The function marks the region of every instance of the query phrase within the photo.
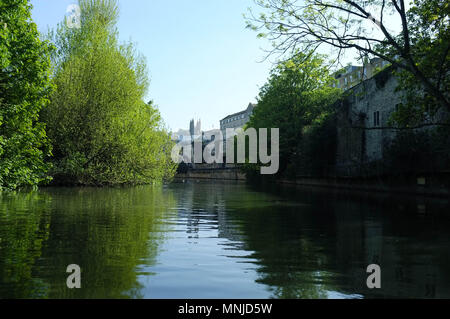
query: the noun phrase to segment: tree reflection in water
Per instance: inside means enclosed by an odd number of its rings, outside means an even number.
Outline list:
[[[59,298],[140,298],[140,286],[137,280],[139,273],[138,265],[154,263],[158,248],[164,238],[151,236],[152,233],[164,234],[165,226],[163,216],[168,208],[175,205],[173,196],[170,191],[159,186],[141,186],[143,187],[93,189],[87,188],[47,189],[38,193],[20,194],[1,197],[0,252],[0,298],[34,298],[38,297]],[[66,267],[70,264],[79,264],[82,270],[81,281],[83,289],[67,289],[66,284]]]
[[[35,192],[4,195],[0,198],[0,298],[82,298],[199,297],[250,298],[254,297],[291,298],[357,298],[388,297],[442,298],[450,296],[450,241],[449,199],[423,198],[390,194],[374,194],[336,191],[315,188],[270,186],[266,187],[224,182],[187,182],[168,185],[119,188],[50,188]],[[374,263],[381,265],[381,289],[369,290],[366,285],[366,266]],[[66,286],[66,267],[70,264],[81,265],[81,289],[69,290]]]

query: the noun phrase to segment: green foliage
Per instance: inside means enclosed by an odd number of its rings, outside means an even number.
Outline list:
[[[136,53],[132,44],[119,44],[115,25],[118,13],[116,1],[101,0],[80,0],[82,24],[80,29],[70,29],[61,23],[53,36],[57,47],[57,54],[54,59],[57,64],[54,79],[57,89],[51,97],[51,102],[44,112],[44,118],[48,126],[48,133],[54,145],[54,160],[55,168],[52,172],[59,182],[69,183],[103,185],[111,184],[144,183],[160,181],[173,175],[175,167],[170,158],[172,143],[163,125],[160,114],[152,102],[148,103],[142,102],[148,87],[147,69],[144,59]]]
[[[408,23],[411,46],[411,55],[416,67],[427,81],[448,100],[449,96],[450,80],[449,74],[450,68],[450,27],[449,23],[450,6],[448,2],[436,0],[414,0],[408,14]],[[399,90],[403,90],[406,94],[406,101],[394,117],[394,121],[401,126],[416,126],[425,120],[436,122],[446,122],[450,120],[448,116],[442,117],[443,98],[436,94],[416,78],[415,74],[399,68],[397,75],[400,79]],[[387,55],[394,55],[392,48],[384,46],[378,48]],[[450,111],[448,106],[443,110]]]
[[[450,127],[441,127],[432,129],[416,131],[412,130],[407,130],[398,133],[396,138],[384,147],[385,164],[388,171],[395,174],[411,173],[416,172],[436,172],[450,170]]]
[[[417,125],[424,121],[440,122],[449,121],[450,105],[449,89],[450,85],[450,26],[449,22],[450,6],[448,1],[436,0],[413,0],[407,6],[404,1],[356,0],[331,0],[327,1],[307,0],[302,1],[288,0],[255,0],[263,12],[259,15],[251,14],[247,19],[248,28],[261,33],[274,45],[269,54],[278,53],[283,55],[287,52],[295,50],[307,51],[327,48],[333,52],[333,61],[339,61],[346,54],[353,54],[364,60],[370,57],[378,57],[392,64],[397,70],[399,81],[399,90],[406,92],[407,100],[394,119],[398,125],[404,127]],[[395,34],[387,21],[399,21]],[[445,118],[442,111],[448,112]]]
[[[314,121],[312,125],[305,127],[298,152],[298,156],[294,163],[293,167],[295,174],[300,174],[304,176],[329,176],[333,175],[336,156],[337,139],[336,128],[336,120],[335,115],[332,111],[322,113],[318,119]]]
[[[340,90],[330,86],[333,80],[329,73],[322,56],[318,55],[298,53],[289,60],[281,63],[272,70],[269,80],[261,89],[258,99],[258,104],[247,126],[257,128],[280,128],[280,167],[279,174],[292,176],[299,171],[298,167],[301,157],[303,161],[315,160],[307,158],[307,153],[302,147],[310,142],[303,142],[304,138],[315,139],[318,132],[325,133],[317,128],[329,122],[333,112],[331,105],[339,98]],[[315,154],[316,150],[310,147],[308,155]],[[256,169],[255,165],[248,165],[247,169]]]
[[[35,24],[31,21],[30,6],[27,0],[1,0],[0,5],[0,189],[14,189],[27,186],[33,186],[49,180],[46,173],[50,166],[44,162],[44,157],[50,154],[50,149],[43,124],[39,122],[39,111],[47,105],[49,95],[52,89],[50,78],[50,62],[49,58],[51,47],[47,42],[41,40]]]

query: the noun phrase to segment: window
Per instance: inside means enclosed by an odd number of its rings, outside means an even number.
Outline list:
[[[375,112],[374,113],[374,126],[376,127],[380,126],[380,113],[381,112],[377,111]]]

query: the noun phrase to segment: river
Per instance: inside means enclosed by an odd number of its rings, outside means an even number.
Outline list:
[[[0,298],[394,298],[403,297],[426,298],[450,298],[450,205],[448,199],[424,198],[403,195],[348,192],[328,189],[272,185],[267,187],[231,182],[180,182],[167,185],[118,188],[43,188],[37,191],[0,195]],[[368,264],[378,264],[381,268],[381,289],[369,289],[366,284]],[[67,289],[67,265],[76,264],[81,267],[81,289]]]

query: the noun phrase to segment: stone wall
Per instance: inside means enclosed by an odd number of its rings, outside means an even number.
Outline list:
[[[383,127],[389,126],[388,121],[391,115],[395,110],[397,104],[401,103],[403,97],[401,92],[396,92],[397,80],[392,73],[392,68],[388,68],[376,74],[373,78],[364,81],[350,90],[344,93],[345,97],[337,103],[337,145],[336,172],[338,176],[371,175],[376,173],[371,171],[376,170],[376,166],[383,158],[383,145],[390,140],[394,138],[396,134],[395,130],[389,129],[380,129]]]

